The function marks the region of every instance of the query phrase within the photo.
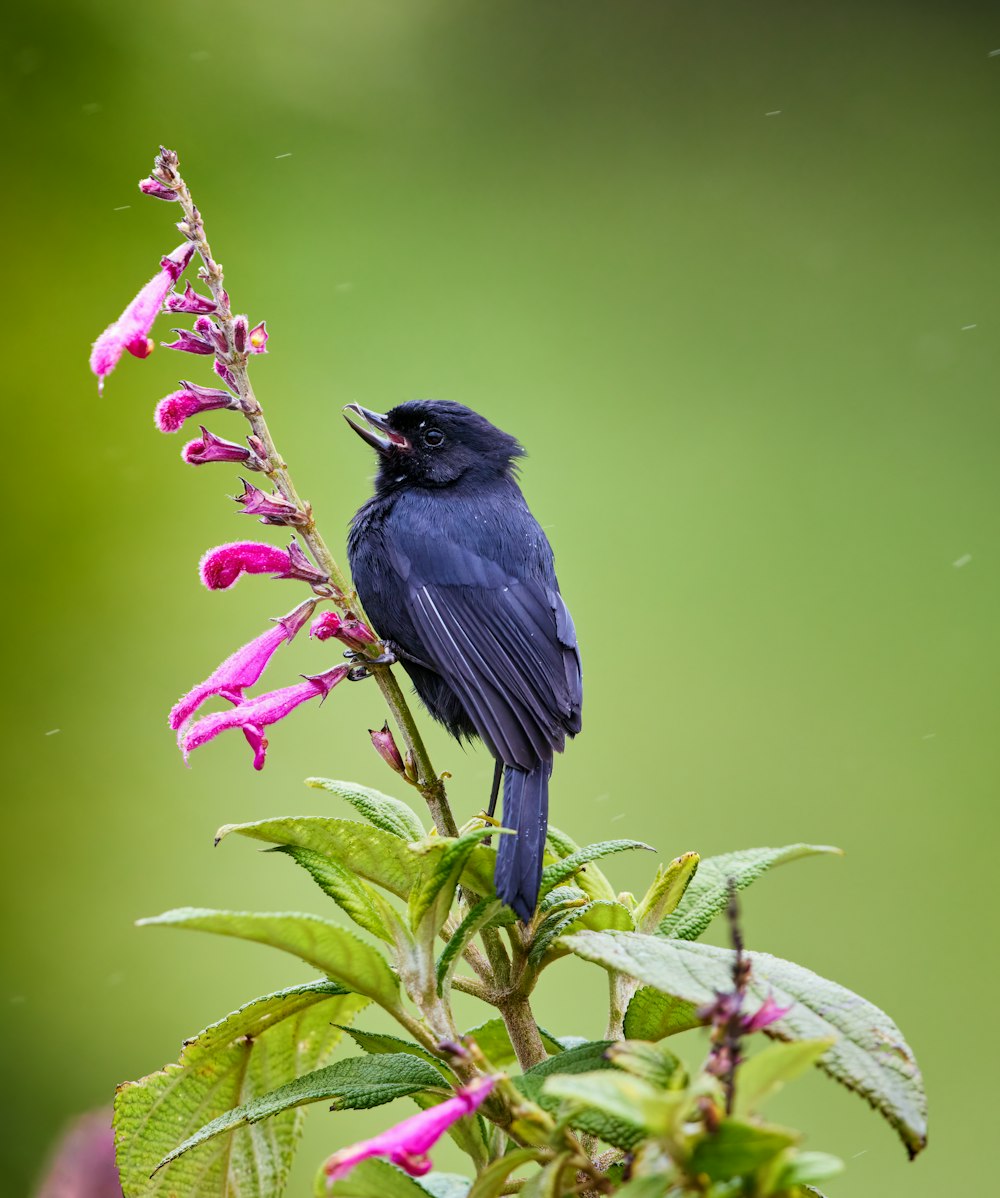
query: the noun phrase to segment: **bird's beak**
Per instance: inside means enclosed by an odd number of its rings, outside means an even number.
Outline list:
[[[390,428],[387,416],[369,410],[358,404],[349,404],[344,407],[345,419],[359,436],[380,453],[384,454],[393,448],[405,451],[411,447],[408,438]],[[352,413],[363,421],[363,425],[356,423],[348,413]]]

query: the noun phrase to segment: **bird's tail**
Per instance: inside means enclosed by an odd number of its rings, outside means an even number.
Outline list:
[[[497,894],[524,922],[530,921],[537,904],[547,827],[548,807],[548,787],[553,763],[549,761],[541,763],[529,772],[506,765],[504,772],[503,825],[517,834],[499,836],[495,879]]]

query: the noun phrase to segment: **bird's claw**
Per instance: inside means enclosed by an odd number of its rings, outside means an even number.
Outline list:
[[[397,663],[397,657],[390,651],[386,651],[375,657],[368,657],[361,650],[346,649],[343,656],[347,659],[356,663],[360,666],[383,665],[388,667]]]

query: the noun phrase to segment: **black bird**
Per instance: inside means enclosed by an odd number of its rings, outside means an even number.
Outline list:
[[[581,727],[582,681],[575,627],[559,591],[550,543],[531,513],[515,479],[515,461],[525,453],[517,441],[465,406],[448,401],[411,401],[380,415],[353,403],[346,408],[365,423],[348,422],[379,454],[374,496],[354,515],[347,550],[357,592],[377,631],[406,670],[427,710],[459,740],[480,737],[496,761],[491,813],[503,773],[503,823],[517,834],[499,836],[495,881],[499,897],[524,921],[530,920],[537,903],[548,817],[548,789],[553,757]]]

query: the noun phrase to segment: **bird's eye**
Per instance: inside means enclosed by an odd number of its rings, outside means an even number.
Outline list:
[[[445,439],[444,435],[439,429],[431,428],[423,434],[424,443],[429,446],[435,447],[441,445]]]

